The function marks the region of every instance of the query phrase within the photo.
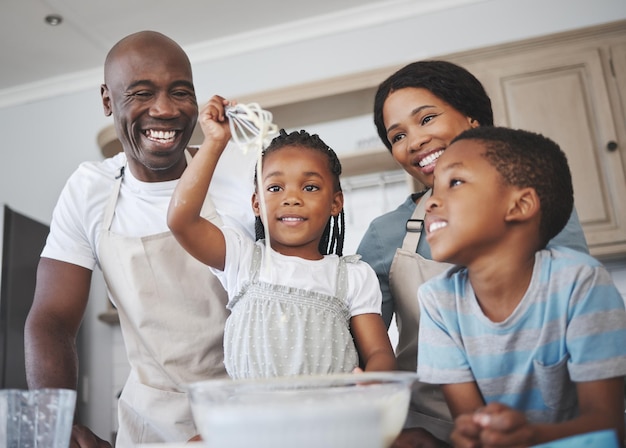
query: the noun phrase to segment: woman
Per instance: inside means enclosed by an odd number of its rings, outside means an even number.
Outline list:
[[[395,312],[399,336],[396,352],[399,369],[416,371],[419,310],[417,300],[417,289],[422,283],[446,269],[449,265],[432,261],[426,238],[421,238],[421,228],[425,214],[424,206],[433,184],[433,171],[438,159],[453,138],[463,131],[473,127],[494,125],[490,99],[480,81],[462,67],[446,61],[418,61],[405,66],[380,84],[375,97],[374,120],[379,136],[394,158],[412,178],[424,186],[423,190],[412,194],[396,209],[377,218],[371,223],[356,252],[377,272],[383,295],[383,317],[388,327]],[[440,440],[448,440],[453,424],[443,396],[438,386],[416,383],[405,428],[423,428]],[[588,253],[586,242],[575,210],[564,230],[551,241],[549,245],[562,245]],[[405,430],[395,446],[417,446],[417,440],[425,436],[422,429]]]

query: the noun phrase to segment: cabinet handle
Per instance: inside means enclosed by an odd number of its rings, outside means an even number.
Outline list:
[[[618,146],[617,142],[613,141],[609,141],[606,146],[607,150],[610,152],[611,152],[615,151],[618,147]]]

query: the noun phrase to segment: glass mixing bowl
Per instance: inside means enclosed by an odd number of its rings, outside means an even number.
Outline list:
[[[232,380],[228,379],[202,381],[190,384],[188,389],[194,420],[206,446],[210,448],[351,448],[388,448],[402,429],[408,409],[412,385],[417,375],[409,372],[365,372],[367,373],[300,376],[265,379]]]

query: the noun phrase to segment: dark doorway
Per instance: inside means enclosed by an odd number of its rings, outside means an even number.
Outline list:
[[[0,388],[10,388],[27,389],[25,370],[24,347],[24,324],[32,303],[35,287],[37,265],[49,231],[48,226],[21,214],[4,205],[0,215],[0,224],[2,232],[2,247],[0,263],[2,268],[0,290]]]

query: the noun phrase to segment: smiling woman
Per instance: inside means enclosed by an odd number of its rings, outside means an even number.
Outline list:
[[[424,222],[426,202],[430,196],[433,183],[433,173],[440,157],[458,134],[472,128],[494,125],[490,99],[480,81],[465,68],[447,61],[430,60],[414,62],[398,70],[379,85],[374,102],[374,122],[382,142],[389,150],[393,158],[413,178],[427,188],[411,195],[396,209],[372,221],[357,250],[376,272],[383,292],[383,317],[388,326],[395,313],[399,334],[396,352],[399,369],[416,371],[420,309],[415,298],[421,284],[447,269],[450,265],[432,260],[428,242],[422,236],[422,227],[415,228],[408,223]],[[452,428],[452,420],[441,390],[434,384],[416,383],[406,428],[423,427],[440,439],[447,440]],[[575,212],[568,227],[552,242],[586,250],[586,243]],[[410,438],[416,434],[408,430],[400,436]]]

